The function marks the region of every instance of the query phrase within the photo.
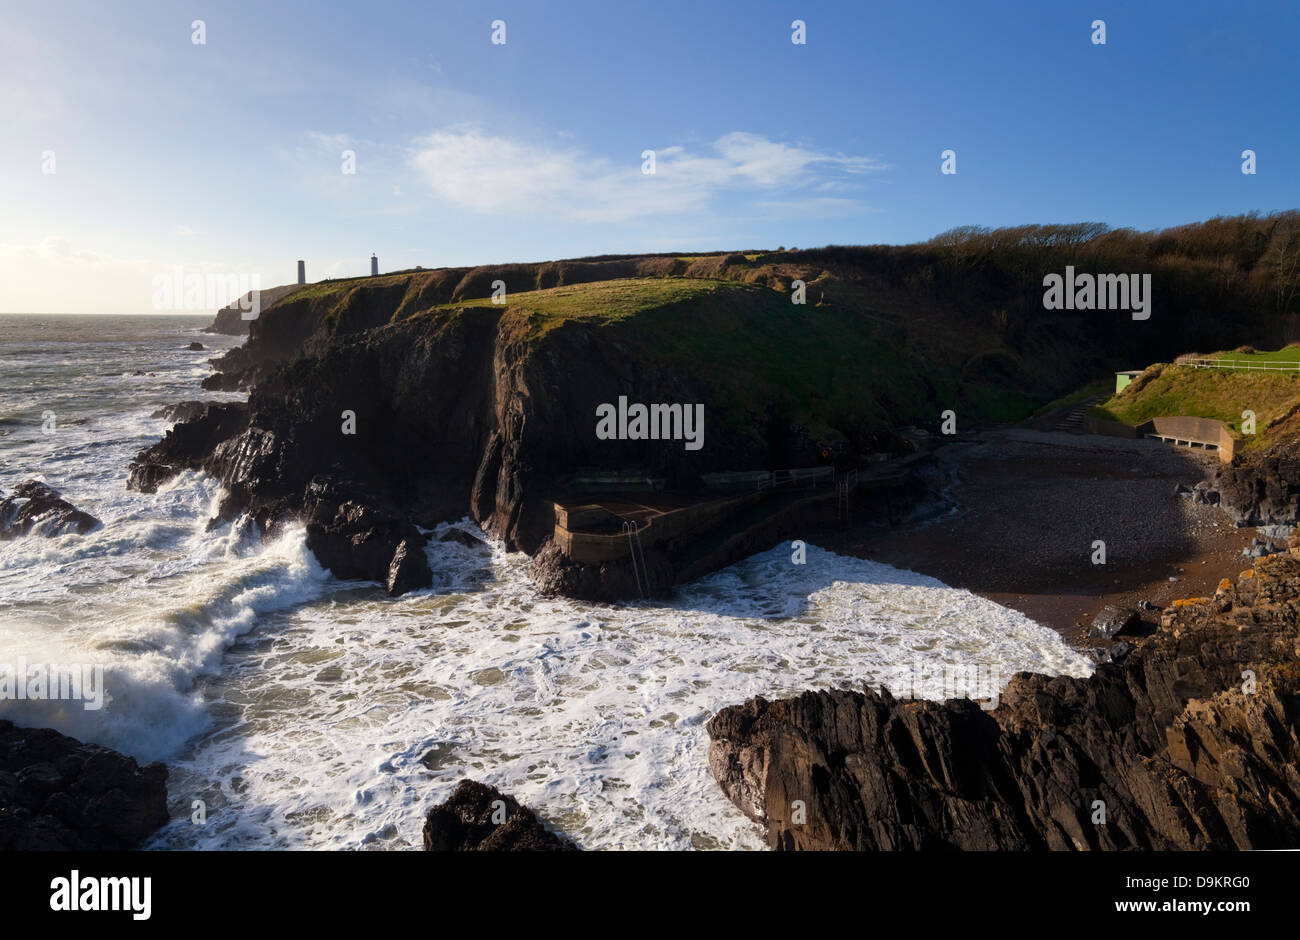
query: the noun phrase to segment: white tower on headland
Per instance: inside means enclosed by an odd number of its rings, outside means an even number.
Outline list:
[[[305,260],[298,260],[297,265],[297,281],[298,285],[305,285]]]
[[[378,276],[378,265],[377,256],[372,253],[371,264],[371,276]]]

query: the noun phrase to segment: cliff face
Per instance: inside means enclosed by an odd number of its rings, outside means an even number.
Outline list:
[[[387,581],[399,544],[423,545],[416,529],[469,515],[512,548],[535,553],[549,536],[553,523],[551,501],[562,478],[583,466],[641,466],[676,483],[716,469],[763,465],[771,442],[753,435],[753,427],[708,422],[705,448],[691,452],[679,441],[596,440],[596,407],[630,393],[643,402],[700,402],[714,415],[712,391],[690,372],[656,357],[637,356],[620,331],[582,322],[565,323],[538,337],[527,330],[527,321],[494,306],[445,309],[335,338],[314,354],[298,357],[263,374],[246,405],[210,406],[199,418],[177,425],[161,443],[141,454],[131,469],[131,486],[147,490],[185,467],[203,468],[219,478],[227,490],[221,518],[247,511],[266,526],[290,514],[306,518],[311,549],[338,575]]]
[[[900,701],[883,692],[812,692],[772,703],[760,698],[722,711],[709,722],[711,768],[724,791],[746,814],[767,827],[769,844],[778,849],[1209,849],[1296,848],[1300,843],[1300,553],[1294,542],[1290,553],[1266,558],[1212,598],[1177,605],[1166,612],[1160,630],[1119,663],[1104,663],[1087,679],[1017,674],[990,713],[970,701]],[[796,819],[795,801],[803,801],[805,816]],[[1098,802],[1104,805],[1104,823],[1097,822]]]

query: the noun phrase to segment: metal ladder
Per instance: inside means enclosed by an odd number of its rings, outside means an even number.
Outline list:
[[[839,482],[837,508],[837,516],[840,521],[846,521],[849,515],[850,499],[851,492],[856,489],[858,481],[858,472],[856,468],[845,475]]]
[[[639,528],[635,522],[624,520],[623,525],[623,531],[627,537],[629,546],[629,553],[639,593],[643,598],[647,596],[648,580],[648,570],[645,563],[644,551],[639,535]],[[645,573],[644,585],[641,572]]]

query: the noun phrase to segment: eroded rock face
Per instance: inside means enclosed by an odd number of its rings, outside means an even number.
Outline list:
[[[29,480],[18,485],[12,495],[0,500],[0,541],[32,534],[52,537],[69,533],[84,534],[101,525],[100,520],[62,499],[59,492],[39,481]]]
[[[989,713],[970,701],[901,701],[884,692],[826,691],[773,702],[759,698],[720,711],[710,722],[710,767],[725,792],[749,817],[766,826],[769,844],[778,849],[1229,849],[1300,848],[1300,558],[1295,550],[1268,558],[1210,599],[1173,605],[1165,612],[1159,632],[1086,679],[1018,673]],[[1105,824],[1092,821],[1104,803]],[[795,821],[800,800],[806,817]]]
[[[135,760],[98,745],[82,743],[50,729],[20,728],[0,719],[0,851],[124,850],[137,848],[143,840],[167,823],[166,788],[167,769],[159,762],[140,767]]]
[[[423,830],[423,842],[425,851],[574,851],[578,848],[572,841],[547,830],[532,811],[494,788],[473,780],[463,780],[446,802],[433,808],[428,814]],[[495,822],[503,816],[504,822]]]

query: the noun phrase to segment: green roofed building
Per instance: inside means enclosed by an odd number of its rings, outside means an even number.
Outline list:
[[[1124,371],[1116,372],[1115,393],[1118,394],[1138,376],[1141,375],[1143,370],[1130,370]]]

